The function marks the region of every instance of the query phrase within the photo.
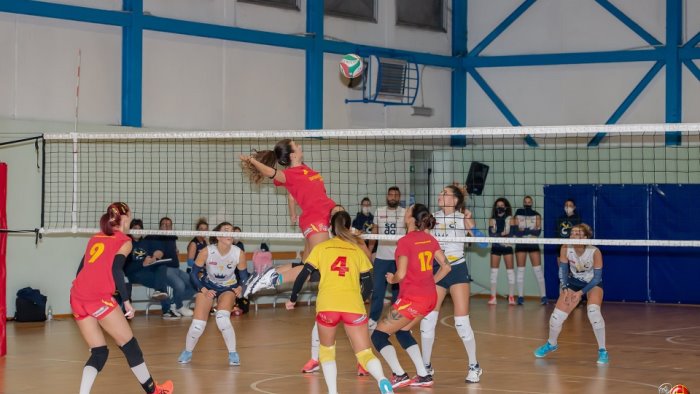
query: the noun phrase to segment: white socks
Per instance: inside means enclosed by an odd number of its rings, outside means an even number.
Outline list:
[[[598,345],[598,349],[605,349],[605,323],[602,315],[600,311],[600,306],[595,304],[590,304],[587,308],[587,312],[589,320],[592,326]]]
[[[539,287],[540,292],[540,296],[543,297],[546,295],[546,291],[545,287],[544,276],[542,265],[538,265],[540,266],[533,266],[532,268]]]
[[[550,318],[550,332],[548,342],[552,345],[557,345],[558,336],[559,336],[562,330],[562,326],[564,322],[567,318],[568,314],[557,308],[555,308]]]
[[[517,267],[517,273],[516,280],[517,284],[518,294],[519,298],[524,296],[524,285],[525,267]]]
[[[470,319],[468,315],[466,316],[459,316],[454,318],[455,322],[455,328],[458,334],[462,340],[468,355],[469,364],[477,364],[476,353],[476,344],[474,334],[470,324]]]
[[[438,319],[439,312],[435,311],[432,311],[422,319],[420,324],[421,338],[421,347],[423,362],[426,365],[430,364],[431,357],[435,336],[435,331]]]
[[[236,342],[235,333],[231,323],[229,311],[218,310],[216,313],[216,323],[224,339],[228,352],[236,352]]]
[[[320,342],[317,323],[315,323],[313,329],[312,328],[311,343],[311,358],[314,360],[319,360],[319,350]]]
[[[187,334],[186,339],[186,343],[185,350],[192,352],[194,349],[206,326],[207,322],[202,320],[193,319]]]

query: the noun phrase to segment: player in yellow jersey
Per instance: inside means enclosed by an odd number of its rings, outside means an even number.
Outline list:
[[[337,369],[335,359],[335,337],[338,324],[343,323],[358,361],[378,382],[381,393],[394,393],[391,384],[384,375],[381,364],[372,352],[367,325],[367,318],[362,288],[369,290],[372,286],[370,271],[372,267],[366,254],[361,247],[365,245],[361,237],[353,234],[350,229],[351,219],[347,212],[342,211],[334,214],[331,220],[331,230],[334,237],[317,245],[306,259],[304,268],[296,279],[290,299],[287,303],[287,308],[291,310],[296,302],[298,293],[309,275],[316,269],[320,272],[319,292],[316,303],[318,329],[320,340],[320,361],[328,389],[330,394],[337,394]]]

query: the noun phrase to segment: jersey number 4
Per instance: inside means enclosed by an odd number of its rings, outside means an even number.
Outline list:
[[[338,272],[338,276],[343,277],[345,277],[347,272],[350,270],[347,267],[347,257],[345,256],[340,256],[332,263],[331,267],[331,271],[335,271]]]
[[[90,258],[87,263],[93,263],[103,254],[105,247],[104,243],[100,242],[97,242],[90,248],[89,252]]]
[[[418,256],[421,266],[421,271],[432,271],[433,267],[433,256],[432,252],[428,251],[425,251],[420,253],[419,252]]]

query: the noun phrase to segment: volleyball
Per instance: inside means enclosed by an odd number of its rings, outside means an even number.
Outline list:
[[[355,78],[361,75],[364,69],[364,63],[361,57],[355,54],[346,54],[341,60],[339,64],[341,74],[345,77],[351,79]]]

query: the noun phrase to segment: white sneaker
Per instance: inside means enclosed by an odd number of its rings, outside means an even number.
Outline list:
[[[468,374],[465,380],[465,382],[470,383],[478,383],[480,380],[480,376],[482,375],[483,371],[479,366],[479,364],[470,364]]]
[[[279,275],[272,266],[262,274],[254,279],[255,280],[247,285],[246,292],[249,293],[245,296],[249,296],[261,290],[266,289],[274,289],[278,279]]]
[[[170,311],[171,313],[179,318],[183,315],[178,312],[178,308],[176,308],[175,304],[171,304]]]
[[[167,293],[155,290],[151,295],[151,299],[158,301],[161,301],[166,299],[170,296]]]
[[[175,311],[184,317],[192,317],[193,315],[193,311],[186,306],[184,304],[183,306]]]

